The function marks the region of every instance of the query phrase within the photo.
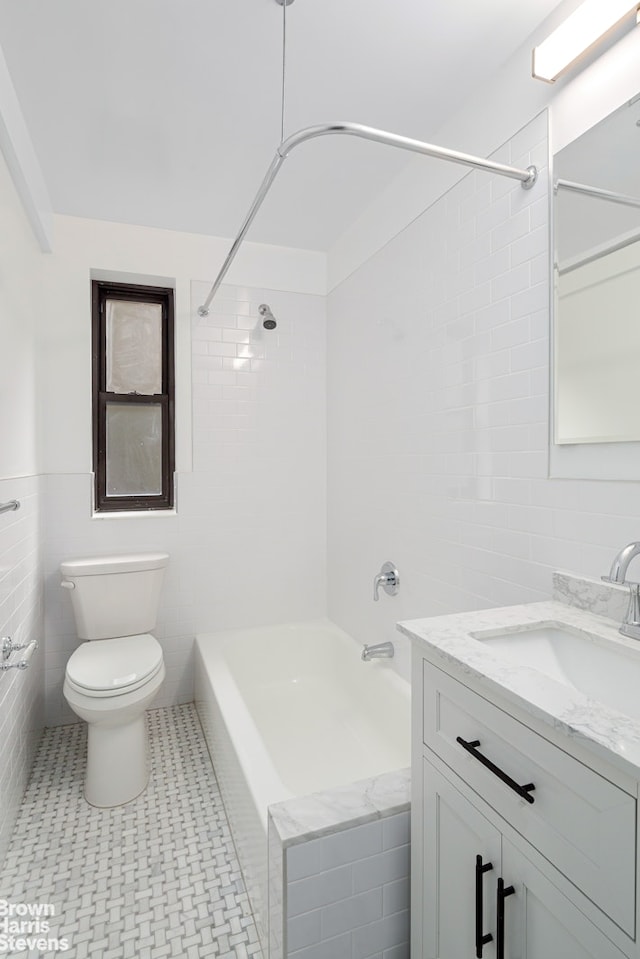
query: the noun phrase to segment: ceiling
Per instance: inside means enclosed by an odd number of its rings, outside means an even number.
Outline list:
[[[280,141],[281,118],[283,8],[274,0],[61,0],[0,0],[0,41],[56,212],[221,236],[235,235]],[[462,107],[471,83],[475,89],[507,60],[561,0],[392,0],[295,0],[287,9],[285,137],[303,127],[331,120],[349,120],[428,141],[449,114]],[[286,164],[250,231],[251,240],[325,251],[409,160],[410,154],[345,137],[315,140],[300,147]],[[465,150],[464,143],[443,145]]]

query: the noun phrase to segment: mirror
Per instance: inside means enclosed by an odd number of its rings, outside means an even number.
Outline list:
[[[629,102],[560,151],[554,158],[554,266],[555,306],[553,348],[553,420],[555,445],[640,442],[639,394],[637,389],[640,367],[640,165],[637,160],[640,147],[640,96]]]

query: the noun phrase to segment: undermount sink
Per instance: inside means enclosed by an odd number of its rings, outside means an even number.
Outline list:
[[[612,640],[574,628],[551,623],[543,623],[518,630],[490,631],[476,631],[470,634],[494,653],[515,664],[532,668],[609,706],[633,718],[640,719],[640,641],[637,650]]]

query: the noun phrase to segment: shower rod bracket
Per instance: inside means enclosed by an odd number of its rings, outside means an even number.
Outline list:
[[[531,189],[537,181],[538,169],[532,165],[525,169],[513,167],[483,158],[438,146],[364,125],[348,122],[332,122],[305,128],[291,135],[280,143],[251,206],[204,303],[197,310],[198,316],[205,317],[209,314],[209,306],[233,261],[246,234],[284,161],[295,147],[309,140],[328,135],[348,135],[463,165],[519,180],[524,189]]]

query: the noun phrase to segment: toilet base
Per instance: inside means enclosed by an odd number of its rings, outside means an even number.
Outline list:
[[[87,766],[85,785],[85,797],[88,803],[97,807],[106,808],[125,804],[133,800],[145,790],[149,777],[149,755],[145,713],[126,724],[115,726],[89,723],[88,732]]]
[[[165,668],[161,662],[161,668],[143,687],[118,695],[94,694],[78,691],[65,675],[63,693],[69,705],[77,715],[88,723],[87,767],[85,783],[85,798],[93,806],[107,808],[130,802],[143,792],[148,782],[150,769],[145,710],[154,700],[164,680]]]

